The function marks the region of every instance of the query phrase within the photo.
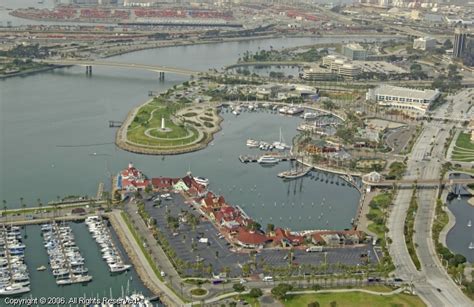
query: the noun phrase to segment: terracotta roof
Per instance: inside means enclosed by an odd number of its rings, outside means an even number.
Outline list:
[[[236,237],[236,240],[243,244],[250,245],[257,245],[265,243],[268,239],[266,236],[261,233],[257,232],[251,232],[241,227]]]
[[[153,187],[158,188],[167,188],[171,187],[173,183],[173,179],[171,178],[162,177],[158,178],[152,178],[151,181]]]

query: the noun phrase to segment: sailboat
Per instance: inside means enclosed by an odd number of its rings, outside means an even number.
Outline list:
[[[467,226],[467,227],[471,227],[472,226],[472,222],[473,221],[469,220]]]
[[[469,249],[474,249],[474,244],[472,241],[469,246]]]
[[[284,142],[282,135],[282,131],[280,126],[280,128],[279,141],[274,141],[272,145],[278,150],[284,150],[288,148],[288,147]]]

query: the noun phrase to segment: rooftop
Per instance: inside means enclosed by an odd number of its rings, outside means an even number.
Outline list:
[[[439,90],[423,90],[408,88],[394,86],[388,85],[381,85],[373,90],[376,92],[374,93],[379,94],[400,97],[405,97],[409,96],[410,98],[428,100],[432,99],[439,94]]]
[[[349,48],[353,50],[363,51],[365,50],[360,44],[356,43],[351,43],[344,46],[347,48]]]

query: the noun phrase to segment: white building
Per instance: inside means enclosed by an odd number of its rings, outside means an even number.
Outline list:
[[[434,49],[435,48],[437,43],[436,39],[431,38],[427,37],[423,37],[425,38],[420,38],[414,39],[413,46],[414,49],[423,50],[423,51],[428,50]]]
[[[424,114],[431,103],[435,101],[441,94],[438,90],[422,90],[385,85],[381,85],[374,89],[369,89],[366,95],[366,100],[376,101],[380,106],[385,106],[397,109],[411,116],[416,117]]]

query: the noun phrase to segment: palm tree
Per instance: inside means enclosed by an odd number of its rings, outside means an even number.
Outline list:
[[[5,200],[2,201],[3,205],[3,212],[4,210],[3,214],[5,218],[6,221],[7,219],[7,211],[6,213],[7,209],[7,201]]]
[[[37,202],[40,214],[41,219],[43,215],[42,208],[43,205],[39,197],[37,200]]]
[[[25,213],[26,204],[24,202],[24,198],[22,197],[20,197],[20,203],[23,213],[23,219],[26,219],[26,211]]]

